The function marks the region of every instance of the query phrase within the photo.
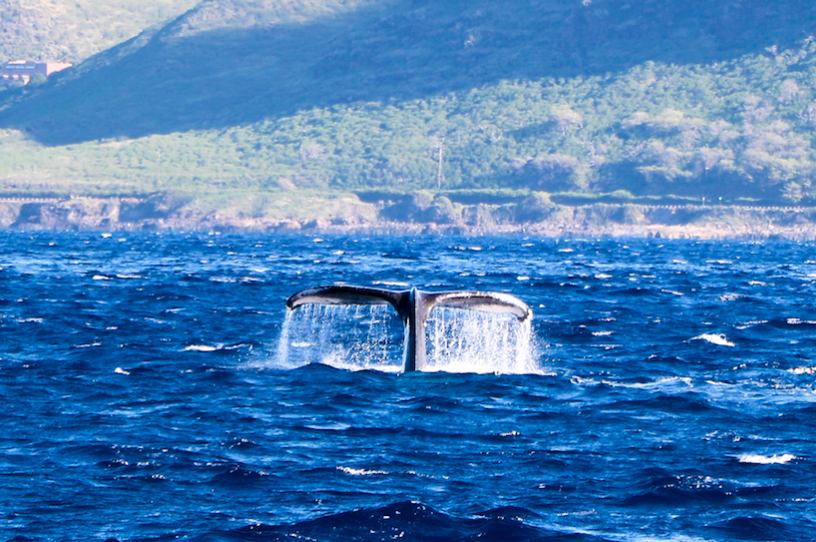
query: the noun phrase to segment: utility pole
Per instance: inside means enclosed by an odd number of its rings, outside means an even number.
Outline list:
[[[444,140],[441,140],[438,147],[438,172],[437,181],[438,189],[441,189],[443,178],[443,158]]]
[[[157,152],[157,184],[156,182],[157,189],[161,187],[161,154],[162,154],[160,149],[158,149]]]

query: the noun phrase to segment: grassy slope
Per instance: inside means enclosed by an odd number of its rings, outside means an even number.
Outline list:
[[[0,7],[0,25],[4,30],[0,35],[0,60],[23,58],[41,61],[55,61],[77,63],[95,54],[135,36],[145,28],[178,16],[196,5],[199,0],[152,0],[148,2],[129,0],[76,0],[69,2],[62,0],[5,0]]]
[[[623,189],[637,194],[812,199],[815,55],[810,39],[816,7],[802,0],[711,3],[701,0],[488,1],[374,0],[334,1],[208,0],[179,20],[94,57],[76,69],[40,87],[4,92],[0,128],[0,189],[7,192],[140,193],[169,188],[213,194],[227,190],[274,193],[282,187],[350,189],[390,187],[401,191],[437,186],[439,146],[444,146],[443,188],[530,188],[549,191],[610,192]]]

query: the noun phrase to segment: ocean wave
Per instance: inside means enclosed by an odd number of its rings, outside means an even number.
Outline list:
[[[812,531],[804,527],[798,534],[796,529],[779,519],[763,516],[739,516],[731,519],[713,524],[711,528],[724,531],[739,539],[756,540],[812,540]]]
[[[270,480],[274,478],[269,472],[254,469],[241,465],[233,465],[226,470],[212,477],[211,482],[216,485],[236,488],[250,486],[265,480]]]
[[[469,517],[462,517],[442,512],[416,501],[406,501],[376,508],[365,508],[323,516],[315,519],[286,525],[253,524],[230,532],[231,536],[239,539],[280,540],[284,539],[377,541],[394,539],[435,541],[452,540],[482,540],[486,542],[552,540],[568,540],[572,542],[602,542],[605,538],[562,527],[557,530],[537,525],[538,515],[533,511],[519,507],[506,507],[477,512]]]

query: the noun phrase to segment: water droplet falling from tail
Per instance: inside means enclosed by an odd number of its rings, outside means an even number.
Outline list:
[[[400,371],[403,365],[406,334],[400,316],[388,305],[332,305],[308,304],[295,311],[288,311],[282,327],[275,362],[278,368],[288,369],[311,363],[323,363],[340,368],[352,370],[371,369],[389,371]],[[428,349],[427,366],[422,370],[433,371],[522,374],[539,372],[534,353],[530,320],[521,324],[514,316],[440,307],[432,311],[426,330]]]
[[[374,369],[398,372],[402,367],[402,321],[395,311],[386,305],[333,305],[307,304],[295,311],[287,311],[279,341],[276,358],[276,365],[281,368],[292,368],[311,363],[322,363],[351,370]]]
[[[539,371],[533,352],[531,321],[521,323],[512,315],[480,312],[446,308],[439,308],[432,313],[428,323],[428,362],[425,370],[432,371],[523,374]]]

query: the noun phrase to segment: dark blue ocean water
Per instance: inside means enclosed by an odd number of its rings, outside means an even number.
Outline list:
[[[816,303],[816,245],[788,243],[421,237],[331,237],[180,234],[48,234],[0,234],[0,531],[6,540],[476,540],[813,540],[816,524]],[[302,317],[282,355],[278,342],[286,316],[285,299],[299,289],[337,281],[359,284],[409,284],[429,290],[458,288],[510,292],[534,309],[531,363],[520,368],[494,363],[495,351],[473,354],[446,371],[400,375],[387,367],[399,363],[399,339],[385,340],[395,329],[382,315],[352,312],[315,317],[315,324],[331,327],[347,316],[337,335],[309,333]],[[356,336],[343,359],[344,336],[356,329]],[[367,332],[373,350],[361,353],[359,344]]]

